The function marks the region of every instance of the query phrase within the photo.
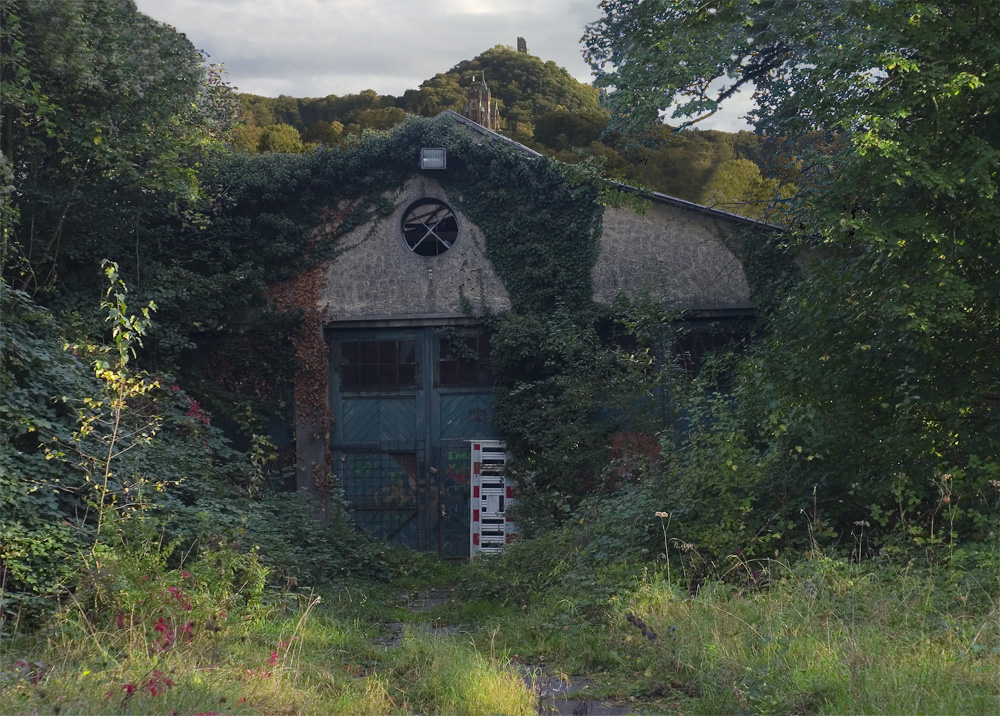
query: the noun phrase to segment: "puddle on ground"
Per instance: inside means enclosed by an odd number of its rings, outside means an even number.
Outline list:
[[[571,716],[621,716],[637,713],[633,705],[621,704],[613,701],[588,697],[587,691],[594,685],[592,681],[582,677],[573,677],[561,678],[547,674],[536,667],[525,665],[520,667],[522,676],[530,687],[534,688],[539,700],[538,713],[553,715],[557,714]]]
[[[545,673],[541,668],[522,664],[519,669],[524,680],[535,692],[538,697],[538,713],[553,716],[623,716],[640,713],[635,706],[589,697],[587,693],[594,683],[582,677],[561,678]],[[398,601],[413,614],[421,614],[454,599],[454,587],[440,587],[417,593],[399,595]],[[373,639],[374,643],[388,649],[400,646],[405,626],[400,622],[388,622],[384,626],[387,635]],[[445,635],[455,635],[464,631],[458,626],[434,626],[425,622],[410,626],[421,632]]]

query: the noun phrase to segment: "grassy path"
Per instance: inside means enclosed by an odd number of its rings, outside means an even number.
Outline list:
[[[226,588],[201,566],[118,577],[117,591],[89,603],[69,600],[52,620],[33,631],[9,627],[0,640],[0,715],[69,714],[257,715],[340,714],[835,714],[839,713],[1000,714],[1000,600],[997,595],[968,593],[927,575],[812,558],[795,567],[768,567],[766,588],[748,589],[721,583],[705,584],[697,596],[683,592],[656,573],[574,573],[525,589],[503,564],[441,565],[414,556],[414,568],[391,586],[346,587],[324,595],[249,590],[244,570]],[[485,598],[503,588],[507,599]]]

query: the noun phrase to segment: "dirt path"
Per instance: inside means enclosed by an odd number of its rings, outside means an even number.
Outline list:
[[[631,706],[606,700],[589,697],[588,692],[594,684],[582,676],[560,677],[534,666],[525,664],[519,667],[525,683],[534,690],[538,698],[538,714],[576,716],[623,716],[636,713]],[[398,601],[414,615],[426,614],[436,607],[456,601],[455,588],[450,585],[421,591],[414,594],[401,594]],[[376,639],[377,643],[388,649],[397,646],[401,643],[404,626],[403,622],[390,622],[385,624],[387,636]],[[456,626],[437,626],[429,622],[418,621],[417,628],[438,635],[454,635],[461,632],[461,628]]]

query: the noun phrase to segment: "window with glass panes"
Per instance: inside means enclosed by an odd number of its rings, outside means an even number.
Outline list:
[[[488,362],[490,350],[489,341],[486,336],[463,336],[463,346],[453,346],[448,337],[440,337],[439,342],[438,365],[438,385],[443,386],[455,387],[472,386],[492,386],[492,379],[488,371]]]
[[[341,342],[340,347],[341,377],[341,389],[358,391],[403,389],[416,387],[416,357],[414,340],[350,340]]]

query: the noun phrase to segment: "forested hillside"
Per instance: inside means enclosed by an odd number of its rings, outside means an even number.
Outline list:
[[[769,166],[761,157],[757,137],[748,132],[733,133],[694,129],[674,134],[667,125],[649,135],[643,143],[623,142],[617,134],[608,132],[608,117],[594,88],[579,82],[554,63],[499,45],[430,78],[398,98],[368,89],[356,94],[318,98],[268,97],[246,94],[238,95],[247,119],[246,145],[261,151],[301,152],[313,144],[335,145],[366,130],[384,130],[402,122],[407,113],[431,118],[447,108],[461,113],[474,77],[485,76],[493,97],[499,103],[503,134],[564,162],[577,163],[586,155],[600,157],[609,174],[688,201],[702,203],[756,218],[764,217],[774,196],[788,196],[793,188],[760,168]]]

